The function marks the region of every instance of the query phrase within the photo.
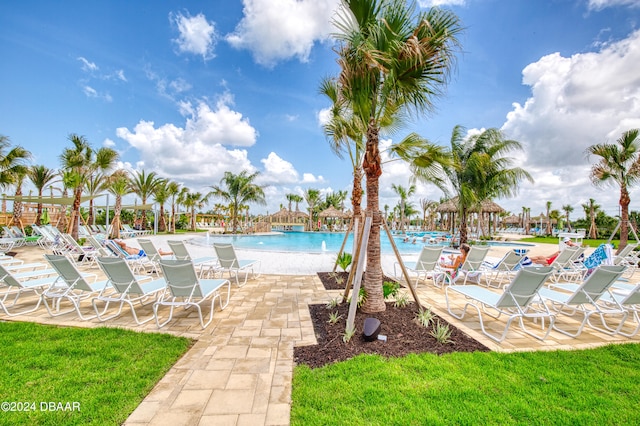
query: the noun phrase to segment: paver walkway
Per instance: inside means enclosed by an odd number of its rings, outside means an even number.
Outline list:
[[[178,311],[177,318],[161,331],[195,339],[196,343],[156,386],[125,422],[130,425],[289,425],[294,345],[314,344],[315,337],[307,305],[315,303],[324,303],[338,295],[340,291],[326,291],[317,276],[265,275],[251,280],[241,289],[232,284],[232,297],[225,311],[216,311],[212,324],[203,331],[192,311]],[[612,337],[586,329],[578,339],[572,339],[555,332],[542,343],[520,332],[516,324],[512,325],[508,338],[499,346],[480,333],[477,318],[459,321],[447,315],[443,292],[430,285],[419,285],[419,295],[423,304],[431,306],[436,313],[494,350],[501,351],[565,349],[592,347],[613,342],[627,342],[640,340]],[[96,321],[81,321],[71,314],[51,319],[43,308],[31,314],[11,318],[13,320],[86,327],[109,326],[157,332],[155,323],[137,326],[126,311],[119,318],[103,323]],[[19,257],[26,261],[41,260],[42,251],[34,248],[22,250]]]

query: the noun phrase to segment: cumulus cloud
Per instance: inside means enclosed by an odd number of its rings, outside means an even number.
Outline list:
[[[173,40],[181,53],[189,53],[202,56],[205,61],[215,57],[214,48],[218,38],[214,23],[207,21],[206,17],[201,13],[195,16],[185,15],[181,13],[176,14],[170,13],[170,20],[174,22],[179,32],[179,37]]]
[[[330,122],[331,116],[331,108],[329,107],[324,109],[323,109],[318,112],[317,115],[318,125],[323,126]]]
[[[640,31],[636,31],[623,40],[607,44],[597,51],[577,54],[570,57],[563,57],[558,53],[550,54],[527,66],[523,71],[523,83],[531,87],[531,95],[524,104],[515,103],[502,129],[508,137],[518,140],[526,146],[526,157],[522,162],[537,182],[533,185],[524,184],[519,198],[538,205],[534,207],[537,212],[547,200],[564,200],[575,207],[591,198],[596,198],[609,209],[608,214],[616,214],[617,196],[616,191],[603,192],[594,188],[588,181],[589,170],[595,159],[585,158],[585,151],[588,146],[598,143],[612,143],[627,129],[640,127],[640,75],[635,71],[640,60]],[[556,185],[546,185],[554,181]]]
[[[170,123],[158,126],[152,121],[141,120],[132,130],[122,127],[117,129],[116,134],[138,150],[145,166],[166,177],[179,176],[187,186],[193,186],[193,190],[218,183],[225,171],[232,170],[238,172],[245,169],[252,173],[256,170],[249,160],[245,149],[231,149],[227,146],[251,146],[256,142],[257,132],[239,112],[231,110],[228,103],[229,97],[222,97],[213,109],[203,101],[185,110],[190,110],[194,113],[186,119],[183,128]]]
[[[640,0],[588,0],[588,10],[594,10],[598,11],[608,7],[625,6],[636,7],[640,7]]]
[[[285,184],[297,183],[299,179],[299,174],[294,168],[293,164],[283,159],[273,152],[271,152],[266,159],[261,160],[264,166],[264,172],[259,177],[260,182],[266,184],[270,184],[274,183]]]
[[[273,67],[277,61],[297,58],[303,62],[308,61],[311,50],[315,42],[325,40],[333,30],[331,20],[339,4],[339,0],[243,0],[244,7],[243,11],[244,17],[232,33],[228,34],[225,38],[234,48],[250,50],[256,62],[267,67]]]

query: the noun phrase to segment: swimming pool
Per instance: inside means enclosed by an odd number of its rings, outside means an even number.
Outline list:
[[[209,235],[188,240],[196,245],[212,246],[214,242],[230,242],[238,249],[269,251],[318,253],[338,253],[344,239],[344,233],[326,232],[285,232],[257,235]],[[400,253],[405,254],[419,253],[424,244],[419,237],[415,244],[410,242],[403,242],[405,235],[394,235],[394,241]],[[392,254],[393,250],[387,235],[383,232],[381,238],[381,251],[385,254]],[[489,241],[488,245],[498,245],[524,248],[533,246],[533,244],[510,242]],[[344,251],[353,252],[353,235],[350,234]]]

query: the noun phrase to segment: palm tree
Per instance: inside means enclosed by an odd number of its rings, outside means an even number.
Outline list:
[[[114,172],[109,178],[107,182],[107,190],[115,196],[114,215],[110,226],[110,230],[109,234],[110,238],[120,238],[120,237],[122,202],[122,198],[128,194],[132,193],[130,177],[129,173],[126,170],[122,169]]]
[[[15,193],[15,198],[13,208],[13,214],[12,221],[15,225],[19,225],[24,235],[24,227],[22,222],[23,208],[23,203],[21,199],[23,194],[22,189],[23,184],[28,172],[28,167],[24,166],[14,168],[14,184],[16,188]]]
[[[546,205],[547,227],[546,234],[548,236],[552,235],[552,226],[550,218],[550,211],[552,204],[552,202],[547,200]]]
[[[433,109],[433,98],[442,92],[452,65],[454,49],[458,44],[456,36],[461,30],[458,18],[452,12],[437,8],[421,11],[417,7],[415,1],[397,0],[343,0],[344,7],[338,14],[335,22],[339,31],[336,36],[341,44],[337,48],[339,56],[338,61],[341,70],[337,81],[338,97],[366,128],[366,140],[362,165],[366,178],[367,210],[373,219],[367,249],[367,263],[364,282],[367,298],[361,309],[365,312],[376,312],[386,310],[382,289],[382,272],[380,260],[380,234],[381,218],[379,202],[379,180],[382,170],[379,142],[380,130],[392,124],[399,125],[402,118],[413,112],[419,114]]]
[[[467,217],[470,210],[475,207],[479,207],[481,202],[497,197],[513,197],[517,192],[519,182],[523,179],[533,180],[528,172],[518,167],[511,167],[513,159],[506,156],[509,152],[523,149],[518,141],[505,139],[501,132],[497,129],[493,128],[467,138],[464,137],[465,129],[461,126],[456,126],[453,130],[451,140],[451,164],[444,167],[446,186],[436,182],[447,194],[452,191],[457,198],[460,223],[460,244],[467,242]]]
[[[592,183],[596,186],[602,186],[609,183],[619,186],[620,190],[619,204],[621,209],[620,225],[620,244],[618,250],[624,248],[628,242],[629,208],[630,201],[629,189],[640,180],[640,165],[639,161],[640,141],[638,137],[639,129],[632,129],[623,133],[614,145],[605,143],[593,145],[587,148],[587,154],[600,157],[597,163],[592,166],[590,176]]]
[[[295,194],[293,194],[292,200],[296,203],[295,210],[297,213],[299,210],[299,203],[303,201],[304,199],[301,195]]]
[[[180,191],[180,184],[174,181],[170,181],[167,185],[167,190],[168,194],[171,199],[171,214],[170,227],[169,231],[172,233],[175,233],[175,226],[176,206],[177,198]]]
[[[94,209],[94,198],[106,190],[108,183],[109,176],[103,173],[99,172],[89,177],[86,183],[85,187],[87,195],[91,197],[89,201],[89,214],[87,222],[91,224],[95,224]]]
[[[407,188],[400,185],[392,184],[392,189],[400,198],[400,230],[404,233],[405,217],[405,206],[409,197],[415,193],[416,189],[416,185],[411,185]]]
[[[32,165],[27,171],[29,179],[36,189],[38,197],[41,199],[43,195],[44,188],[57,178],[58,174],[56,170],[47,167],[43,165]],[[36,215],[35,224],[39,226],[41,225],[41,219],[43,211],[43,205],[40,199],[37,204],[37,213]]]
[[[320,191],[316,189],[309,188],[304,191],[304,198],[308,205],[309,213],[309,231],[314,231],[314,211],[317,204],[320,198]]]
[[[143,169],[142,171],[136,172],[134,176],[132,176],[131,185],[133,193],[141,198],[141,203],[145,205],[149,197],[153,196],[157,187],[161,184],[162,180],[154,171],[147,174]],[[146,229],[147,220],[146,219],[146,208],[143,208],[141,217],[142,221],[142,228]]]
[[[74,196],[71,215],[71,221],[69,225],[70,232],[74,239],[78,239],[78,230],[81,199],[84,187],[92,175],[97,172],[108,172],[114,165],[118,158],[118,153],[111,148],[103,147],[96,151],[91,146],[84,136],[80,136],[72,133],[69,138],[73,146],[72,148],[65,148],[60,157],[62,169],[71,172],[70,181]]]
[[[165,204],[170,197],[170,193],[168,188],[169,184],[169,181],[165,179],[161,179],[160,183],[157,186],[154,194],[155,200],[159,205],[158,232],[165,232],[167,228],[165,213]]]
[[[213,191],[209,192],[206,197],[212,196],[220,198],[228,202],[232,208],[231,214],[232,228],[233,233],[237,232],[239,206],[243,204],[252,202],[263,205],[266,204],[265,195],[262,187],[254,183],[254,181],[260,173],[257,172],[250,174],[245,170],[236,175],[231,172],[225,172],[220,184],[212,186]]]
[[[297,194],[289,193],[291,194],[286,194],[286,198],[289,204],[288,205],[288,211],[291,212],[292,210],[291,211],[292,204],[296,195]]]
[[[16,146],[10,149],[9,148],[11,145],[9,137],[0,134],[0,187],[4,188],[15,183],[16,172],[20,173],[25,166],[25,162],[31,158],[31,153],[27,150],[20,146]]]
[[[574,208],[570,205],[567,204],[567,205],[562,206],[562,209],[565,213],[565,220],[566,220],[569,232],[572,232],[572,229],[570,221],[570,213],[574,211]]]
[[[188,209],[190,210],[190,231],[196,231],[196,208],[202,208],[205,202],[202,193],[198,192],[188,192],[184,197],[182,204]]]
[[[593,239],[597,239],[597,227],[595,219],[596,215],[600,208],[600,205],[595,204],[595,199],[590,198],[588,203],[582,204],[586,216],[589,217],[590,223],[589,233],[589,238]]]

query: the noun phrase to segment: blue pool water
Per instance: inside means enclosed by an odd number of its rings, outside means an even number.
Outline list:
[[[338,253],[344,239],[344,233],[316,232],[287,232],[283,233],[274,233],[267,235],[212,235],[190,239],[192,243],[200,245],[211,245],[215,242],[230,242],[238,249],[272,251],[318,253]],[[394,241],[399,251],[404,254],[419,253],[424,244],[418,235],[416,244],[402,241],[406,236],[394,235]],[[383,254],[392,254],[393,250],[385,231],[381,237],[381,249]],[[491,241],[489,245],[504,245],[525,248],[533,244],[509,242],[497,242]],[[353,252],[353,235],[350,234],[344,251]],[[427,234],[427,242],[433,235]],[[437,236],[434,232],[433,237]]]

